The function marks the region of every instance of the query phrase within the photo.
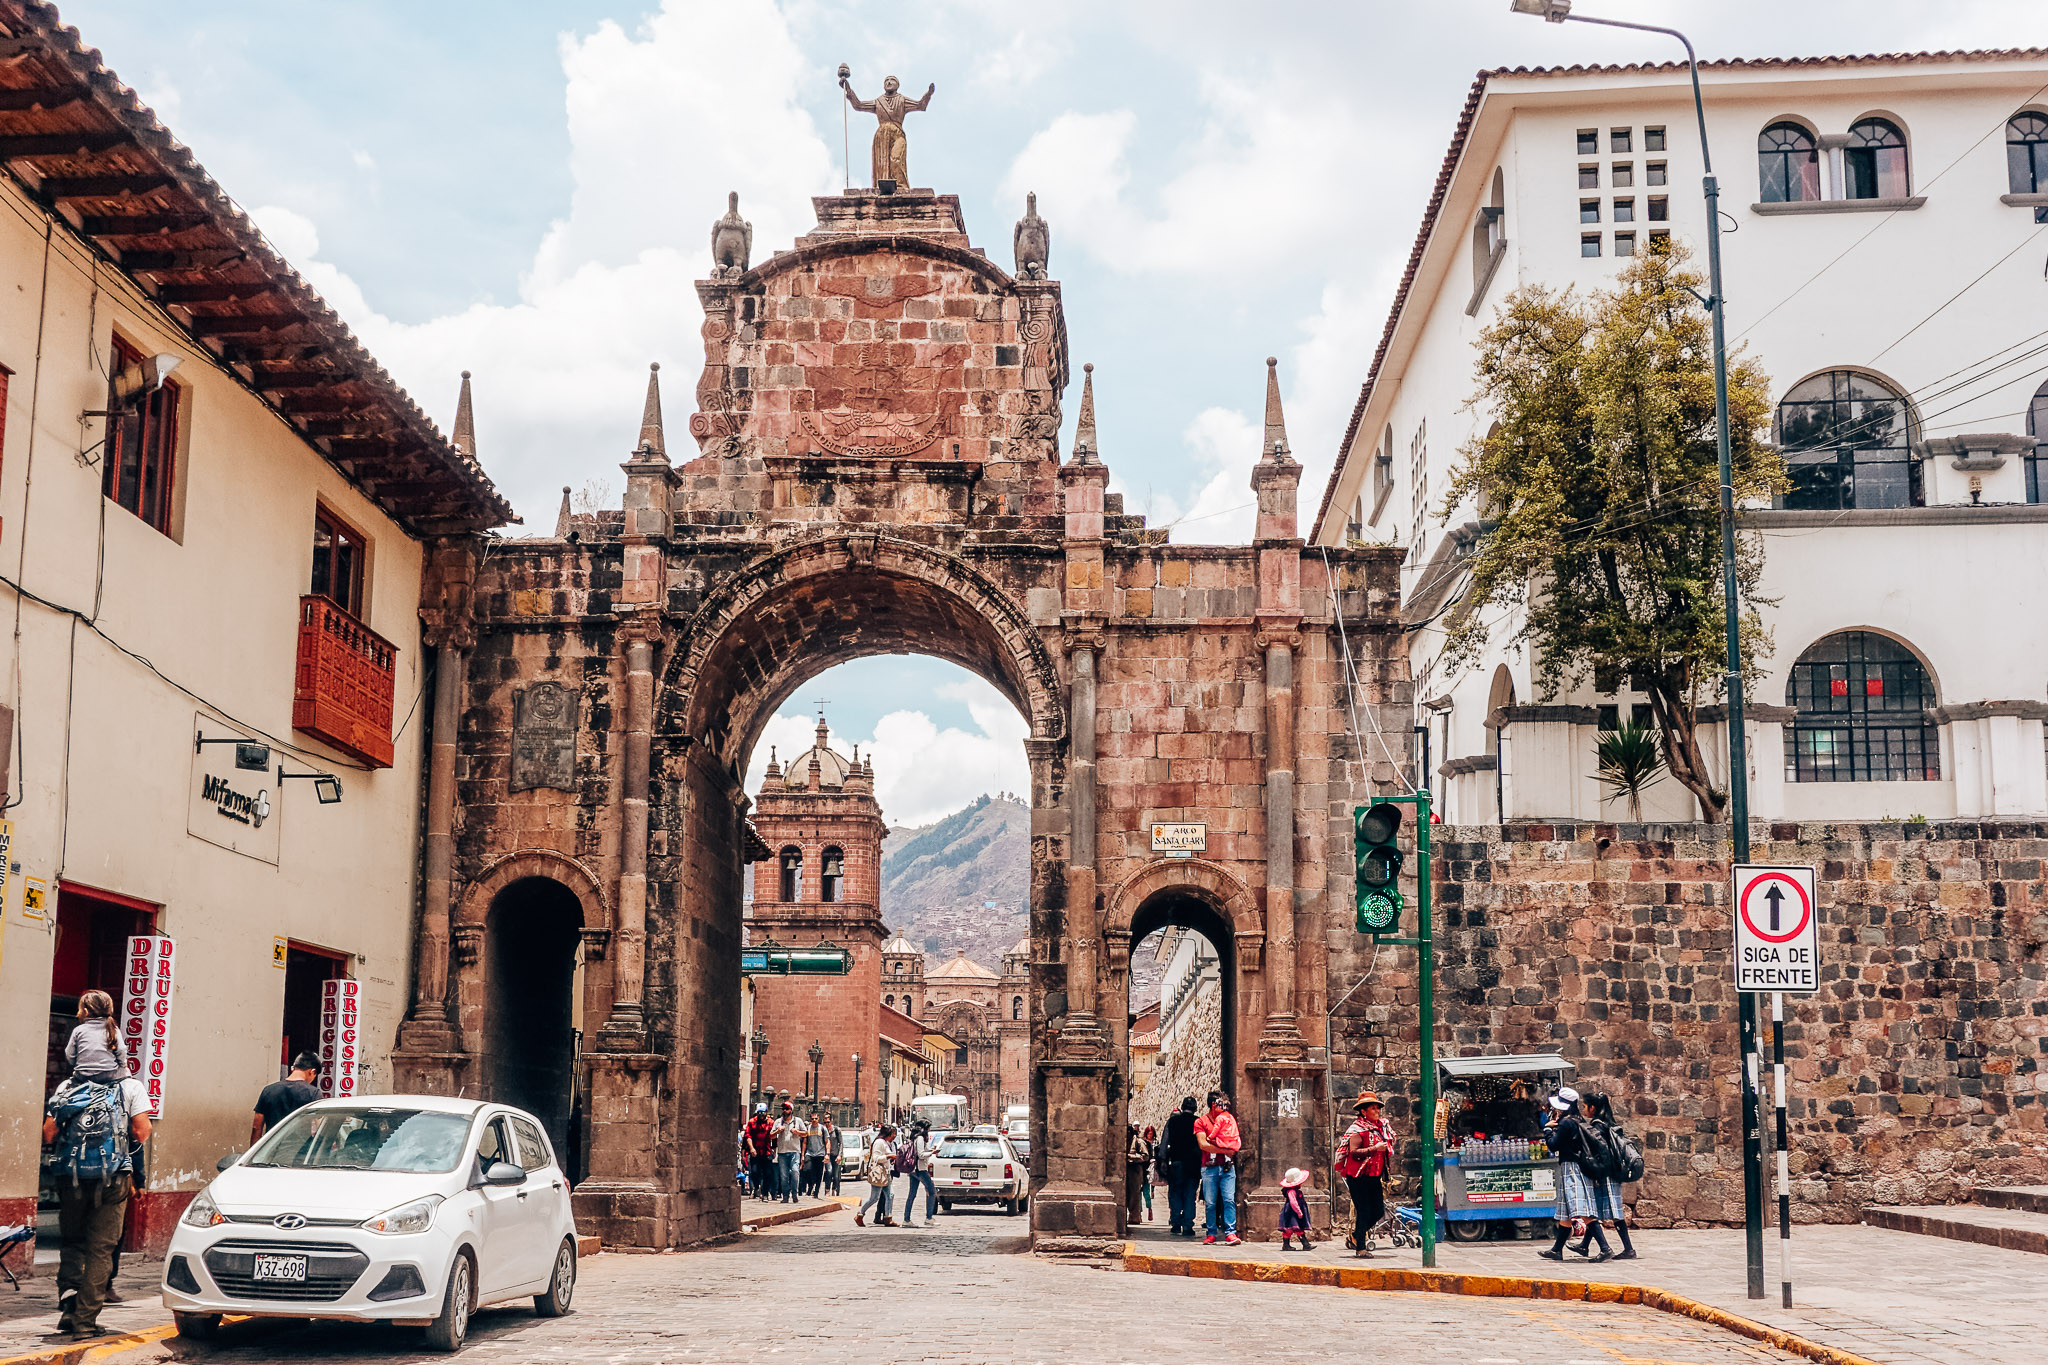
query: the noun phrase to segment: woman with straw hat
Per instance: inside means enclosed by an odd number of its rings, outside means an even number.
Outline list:
[[[1392,1131],[1383,1118],[1383,1105],[1378,1094],[1367,1092],[1360,1095],[1354,1105],[1356,1117],[1341,1141],[1336,1160],[1337,1173],[1345,1180],[1354,1210],[1355,1227],[1351,1242],[1356,1257],[1371,1257],[1367,1236],[1385,1215],[1384,1178],[1393,1143]]]

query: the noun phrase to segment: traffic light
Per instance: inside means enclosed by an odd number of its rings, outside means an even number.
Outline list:
[[[1354,836],[1357,928],[1360,933],[1387,934],[1397,927],[1404,902],[1398,883],[1406,856],[1396,842],[1403,816],[1399,805],[1383,802],[1356,811]]]

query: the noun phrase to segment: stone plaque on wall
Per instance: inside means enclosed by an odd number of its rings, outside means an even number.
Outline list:
[[[578,695],[558,682],[539,682],[521,691],[516,702],[510,765],[510,790],[517,791],[539,788],[574,789],[578,711]]]

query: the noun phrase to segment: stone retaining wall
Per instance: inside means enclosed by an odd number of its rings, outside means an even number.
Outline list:
[[[2048,1181],[2048,886],[2048,822],[1756,826],[1752,860],[1818,867],[1823,989],[1812,997],[1786,997],[1795,1220],[1855,1222],[1866,1203],[1923,1204],[1965,1200],[1973,1185]],[[1730,982],[1728,844],[1722,825],[1529,824],[1435,831],[1439,1053],[1559,1051],[1576,1063],[1578,1088],[1607,1090],[1644,1147],[1649,1171],[1635,1193],[1638,1219],[1655,1227],[1739,1222],[1743,1213],[1735,993]],[[1416,1054],[1413,951],[1383,949],[1376,970],[1333,1015],[1333,1100],[1370,1088],[1387,1090],[1400,1131],[1412,1136]],[[1367,971],[1373,945],[1353,931],[1348,908],[1330,922],[1333,1002]]]

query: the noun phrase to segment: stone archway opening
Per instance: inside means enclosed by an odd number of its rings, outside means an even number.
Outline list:
[[[509,883],[492,897],[484,922],[484,1083],[491,1099],[528,1110],[540,1120],[572,1180],[582,1174],[578,1066],[582,962],[580,934],[584,922],[581,901],[572,889],[547,876],[527,876]]]

